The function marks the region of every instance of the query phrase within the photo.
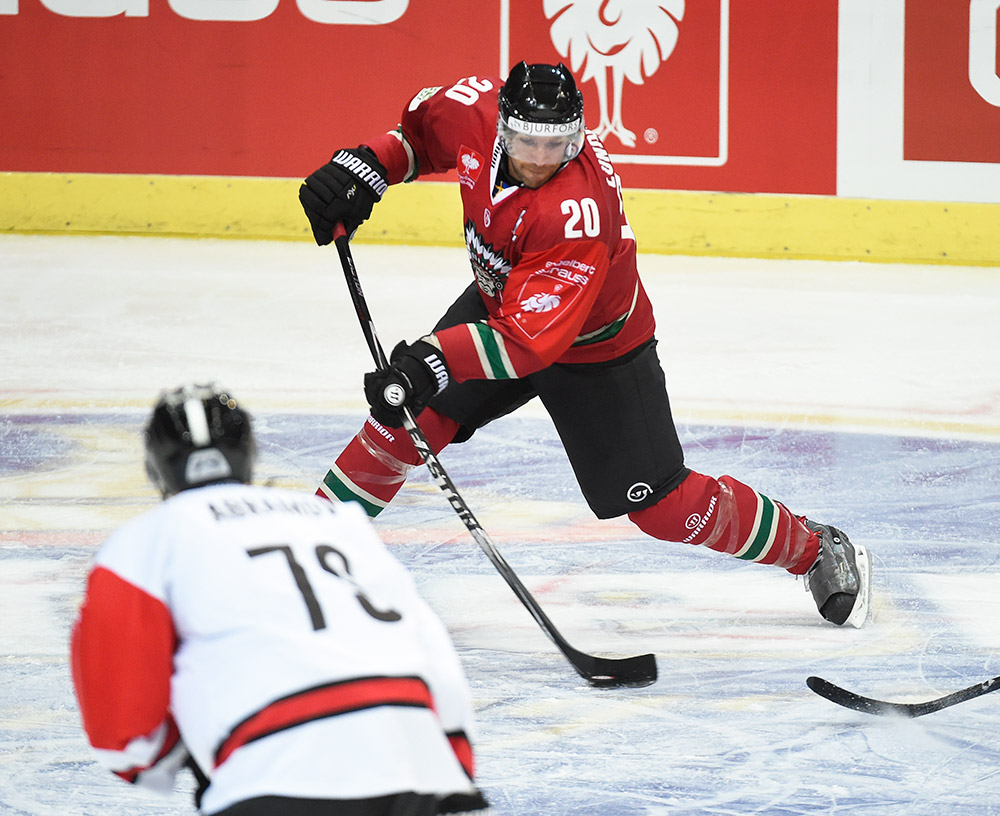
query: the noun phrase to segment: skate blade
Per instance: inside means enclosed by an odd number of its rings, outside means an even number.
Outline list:
[[[845,624],[861,629],[871,618],[872,584],[871,580],[872,568],[872,557],[866,546],[854,544],[860,585],[857,601]]]

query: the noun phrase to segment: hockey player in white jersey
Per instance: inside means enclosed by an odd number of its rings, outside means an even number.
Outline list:
[[[72,674],[85,730],[100,759],[124,780],[151,788],[171,791],[177,771],[187,765],[199,781],[196,799],[201,814],[237,816],[419,816],[487,808],[473,780],[471,695],[445,627],[420,597],[406,569],[388,553],[358,505],[331,503],[306,494],[250,484],[256,449],[250,417],[227,393],[211,386],[189,386],[162,394],[145,429],[146,470],[166,501],[112,534],[98,552],[71,640]]]

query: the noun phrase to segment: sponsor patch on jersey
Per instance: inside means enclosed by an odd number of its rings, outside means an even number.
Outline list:
[[[583,290],[583,284],[577,281],[563,279],[552,270],[544,270],[531,275],[523,284],[517,295],[520,311],[513,316],[514,322],[529,338],[535,339],[555,322],[580,295]]]
[[[460,183],[470,188],[473,188],[485,164],[485,160],[483,156],[475,150],[462,144],[458,157],[457,170]]]
[[[424,101],[430,98],[440,90],[444,86],[434,86],[424,88],[415,95],[410,102],[408,108],[410,112],[414,111]]]
[[[548,293],[538,293],[530,297],[520,304],[522,310],[529,312],[545,312],[557,308],[561,303],[561,298],[558,294]]]

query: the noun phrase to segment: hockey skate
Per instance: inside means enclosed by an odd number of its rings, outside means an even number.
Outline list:
[[[871,607],[871,580],[872,558],[866,547],[852,543],[844,533],[837,528],[803,519],[806,526],[820,535],[820,549],[816,560],[805,575],[806,588],[810,590],[822,617],[837,625],[849,624],[859,629],[869,620]]]

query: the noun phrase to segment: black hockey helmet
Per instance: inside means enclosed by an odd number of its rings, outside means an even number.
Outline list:
[[[167,497],[188,489],[225,481],[250,483],[256,456],[256,444],[250,417],[229,394],[212,384],[183,386],[160,394],[144,432],[145,462],[147,473],[152,483]]]
[[[498,130],[504,150],[515,158],[519,139],[557,139],[564,145],[562,162],[568,161],[578,155],[584,142],[583,98],[570,71],[561,63],[555,66],[547,64],[528,64],[524,60],[513,67],[498,94]]]

